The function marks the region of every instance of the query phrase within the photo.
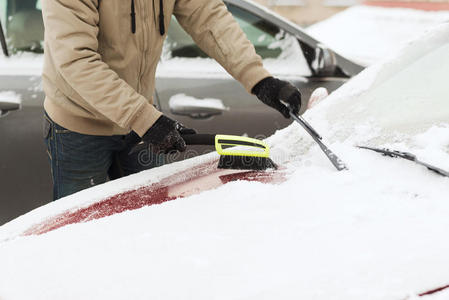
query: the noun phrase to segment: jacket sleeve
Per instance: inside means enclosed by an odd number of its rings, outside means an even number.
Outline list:
[[[244,86],[248,92],[261,80],[271,75],[268,72],[263,66],[261,57],[257,55],[254,47],[226,7],[224,3],[220,0],[177,0],[175,5],[174,14],[180,24],[192,37],[199,47],[211,57],[218,61],[226,70],[230,74]]]
[[[128,84],[123,80],[103,61],[98,51],[99,46],[97,37],[99,30],[98,25],[99,21],[98,0],[43,0],[43,17],[46,30],[45,35],[46,43],[58,71],[66,82],[88,103],[101,114],[123,128],[132,129],[141,136],[148,130],[161,114],[149,103],[147,99],[138,93]]]

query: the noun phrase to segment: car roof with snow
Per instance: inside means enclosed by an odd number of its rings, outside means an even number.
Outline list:
[[[449,227],[448,209],[449,179],[407,161],[397,160],[359,149],[355,145],[384,146],[417,154],[422,159],[449,170],[449,116],[447,75],[449,68],[449,22],[428,32],[391,57],[367,69],[305,114],[305,118],[325,136],[328,144],[348,165],[349,171],[337,172],[303,129],[294,123],[266,140],[272,147],[272,158],[283,167],[274,183],[237,177],[212,189],[198,193],[176,189],[176,182],[164,182],[165,178],[191,179],[213,170],[217,155],[210,154],[147,171],[85,190],[35,210],[0,227],[0,299],[78,299],[83,298],[132,299],[209,299],[214,298],[235,299],[405,299],[427,294],[426,299],[448,298],[449,271],[447,255],[448,243],[444,238]],[[129,210],[102,204],[105,199],[115,199],[120,205],[124,203],[119,196],[148,187],[174,187],[176,197],[163,193],[168,201],[160,205],[145,205]],[[79,221],[40,232],[31,230],[55,217],[63,218],[80,211]],[[101,205],[116,213],[97,215]]]

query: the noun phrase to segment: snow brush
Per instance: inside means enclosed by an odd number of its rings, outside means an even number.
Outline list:
[[[232,135],[210,134],[190,134],[182,136],[187,145],[215,145],[215,148],[220,157],[218,168],[223,169],[256,170],[277,169],[276,164],[269,158],[270,150],[268,145],[263,141],[253,138]],[[229,148],[238,146],[237,148]]]
[[[320,147],[324,153],[335,167],[338,171],[346,170],[348,169],[344,162],[325,145],[322,141],[322,137],[313,129],[311,125],[306,122],[303,118],[294,114],[291,109],[289,113],[292,119],[299,123],[312,137],[315,141]]]

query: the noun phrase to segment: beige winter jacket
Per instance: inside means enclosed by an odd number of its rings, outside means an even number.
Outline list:
[[[155,87],[155,73],[166,34],[161,37],[159,24],[160,0],[43,0],[43,13],[45,29],[45,61],[43,73],[43,81],[46,97],[44,106],[46,111],[55,122],[73,131],[86,134],[103,135],[125,134],[133,130],[142,136],[162,114],[153,107],[152,95]],[[163,0],[165,29],[169,26],[171,16],[175,15],[180,24],[206,53],[215,59],[237,80],[249,91],[259,81],[269,75],[262,65],[261,59],[221,0]],[[131,5],[133,1],[136,14],[136,33],[132,33]]]

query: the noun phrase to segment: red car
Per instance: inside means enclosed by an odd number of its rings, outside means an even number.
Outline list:
[[[432,300],[449,298],[448,217],[449,179],[420,165],[358,148],[353,146],[368,146],[414,153],[419,160],[449,170],[449,108],[447,104],[449,67],[449,24],[445,23],[412,43],[389,60],[365,70],[306,113],[304,117],[322,134],[326,144],[347,164],[348,170],[337,171],[314,141],[298,124],[291,125],[265,140],[271,147],[271,157],[279,166],[278,170],[254,171],[216,170],[217,154],[208,154],[136,174],[82,191],[39,208],[0,227],[0,299],[235,299],[398,300],[415,299]]]

